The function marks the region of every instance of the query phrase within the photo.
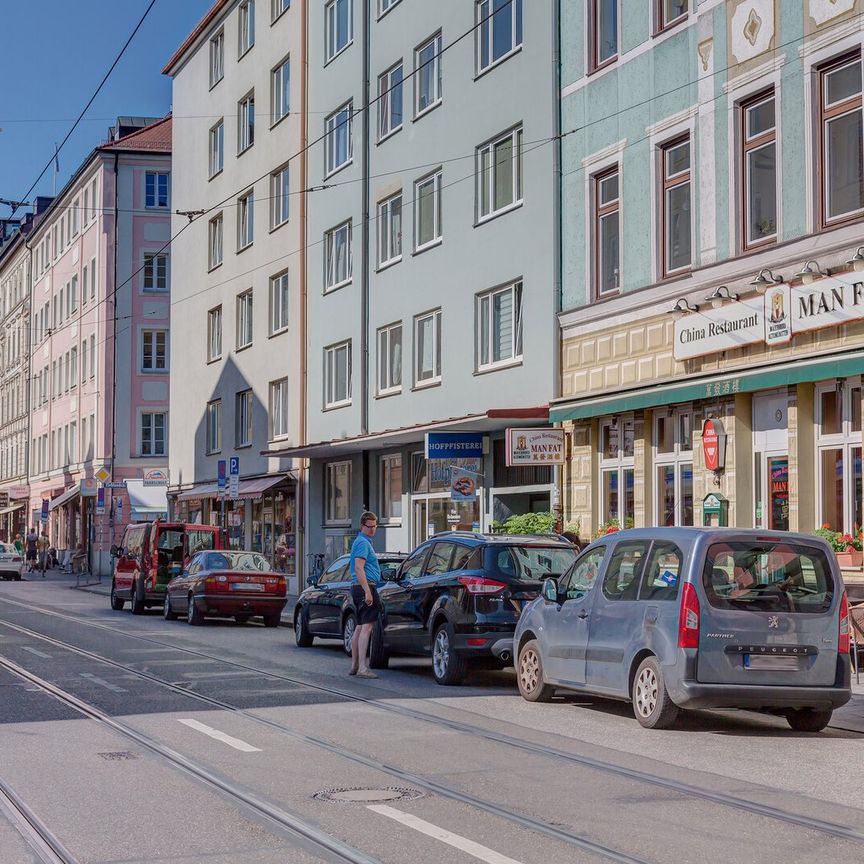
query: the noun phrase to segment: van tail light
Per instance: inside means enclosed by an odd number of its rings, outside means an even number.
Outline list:
[[[680,607],[678,645],[679,648],[698,648],[699,640],[699,620],[700,612],[699,601],[693,583],[685,582],[683,586],[683,590]]]
[[[480,577],[463,577],[458,577],[458,582],[467,589],[470,594],[479,595],[491,595],[501,593],[509,587],[507,584],[486,578]]]
[[[844,591],[841,598],[839,619],[838,642],[838,654],[850,654],[850,630],[849,607],[847,593]]]

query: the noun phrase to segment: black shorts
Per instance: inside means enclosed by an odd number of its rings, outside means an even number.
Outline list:
[[[27,550],[26,555],[26,560],[31,561],[37,561],[37,554],[36,550]]]
[[[377,620],[380,608],[380,600],[376,589],[374,585],[369,586],[372,594],[373,602],[371,606],[366,603],[364,591],[362,587],[359,585],[352,585],[351,592],[352,599],[357,613],[357,620],[359,625],[368,624],[374,624]]]

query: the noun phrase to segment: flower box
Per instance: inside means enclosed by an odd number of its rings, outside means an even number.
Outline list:
[[[861,568],[864,563],[864,551],[856,550],[849,548],[844,552],[837,552],[836,557],[841,568]]]

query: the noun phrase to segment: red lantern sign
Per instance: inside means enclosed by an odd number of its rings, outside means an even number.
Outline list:
[[[707,419],[703,425],[702,440],[705,465],[707,469],[716,473],[725,469],[726,433],[721,421],[717,419]]]

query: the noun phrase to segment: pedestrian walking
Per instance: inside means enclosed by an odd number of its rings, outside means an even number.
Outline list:
[[[357,616],[357,625],[352,639],[351,654],[352,661],[349,674],[360,678],[373,679],[378,678],[377,674],[368,669],[368,651],[373,628],[379,615],[380,605],[377,589],[382,580],[380,566],[371,541],[377,530],[378,520],[376,514],[367,511],[362,514],[360,520],[360,531],[352,544],[350,562],[350,569],[352,582],[351,593]]]
[[[50,546],[50,542],[46,532],[43,529],[37,542],[37,547],[39,566],[42,574],[42,578],[45,578],[46,571],[48,560],[48,551]]]
[[[24,545],[21,533],[16,533],[13,545],[18,553],[22,554],[24,550]]]
[[[25,540],[26,558],[28,568],[28,572],[32,572],[36,569],[37,555],[38,534],[34,526],[27,535]]]

